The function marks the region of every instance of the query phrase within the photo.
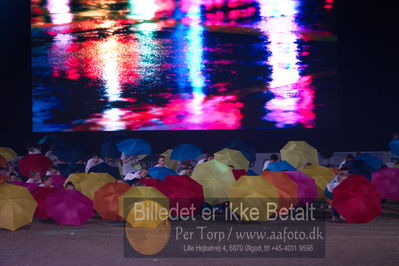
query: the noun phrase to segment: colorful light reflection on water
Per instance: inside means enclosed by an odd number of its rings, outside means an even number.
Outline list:
[[[334,59],[320,58],[320,54],[333,53],[336,45],[333,26],[328,24],[326,18],[331,19],[334,1],[302,0],[183,0],[179,1],[141,0],[32,0],[33,128],[35,132],[44,131],[77,130],[94,131],[134,130],[198,130],[303,127],[312,128],[317,126],[317,108],[323,108],[323,103],[315,103],[316,96],[324,90],[333,90],[334,86],[316,87],[317,80],[326,76],[323,72],[335,74]]]

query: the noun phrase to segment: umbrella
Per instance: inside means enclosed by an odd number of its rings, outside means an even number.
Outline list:
[[[399,169],[397,168],[387,168],[387,167],[379,170],[373,173],[372,174],[372,182],[376,187],[381,196],[382,199],[392,200],[399,201]]]
[[[256,149],[253,147],[245,143],[244,141],[240,140],[232,140],[223,148],[227,148],[236,150],[241,151],[250,163],[254,163],[256,160]]]
[[[317,149],[316,149],[305,141],[289,141],[280,151],[281,155],[281,159],[286,161],[294,167],[298,169],[302,168],[308,163],[315,165],[319,165],[318,153]]]
[[[93,202],[88,198],[79,192],[80,191],[72,190],[59,189],[45,199],[46,205],[46,212],[48,216],[55,220],[58,224],[63,225],[82,225],[94,216],[93,206]]]
[[[116,144],[114,141],[108,141],[104,143],[103,143],[101,147],[101,152],[100,150],[101,157],[106,158],[112,158],[117,159],[121,157],[121,152],[118,151]]]
[[[78,147],[65,141],[61,141],[63,142],[58,142],[52,145],[51,148],[52,154],[56,156],[60,161],[69,162],[73,163],[83,159],[83,154],[82,149]]]
[[[199,156],[202,154],[202,149],[199,147],[195,145],[191,144],[181,144],[174,148],[172,152],[170,158],[174,160],[180,160],[178,161],[189,160],[194,160]]]
[[[318,199],[321,200],[325,200],[326,198],[324,194],[324,191],[327,185],[334,177],[335,176],[332,170],[326,167],[315,165],[311,165],[299,170],[308,176],[314,179],[316,183],[318,191]]]
[[[31,171],[36,171],[40,172],[41,176],[44,176],[49,167],[53,164],[51,160],[45,156],[41,154],[28,154],[18,161],[18,170],[20,175],[26,178],[29,178]]]
[[[373,172],[378,170],[384,165],[382,161],[377,157],[371,154],[366,154],[366,153],[364,154],[360,154],[355,156],[355,160],[362,160],[372,168]]]
[[[19,186],[14,185],[5,183],[5,184],[0,185],[0,228],[8,229],[9,230],[14,231],[23,226],[32,222],[32,220],[37,204],[33,197],[25,187]]]
[[[36,201],[38,204],[35,212],[35,216],[41,219],[46,219],[51,218],[47,215],[46,211],[46,207],[45,200],[48,196],[52,194],[58,189],[55,188],[39,187],[34,190],[31,193],[33,197]]]
[[[173,150],[171,149],[166,150],[164,153],[160,154],[163,155],[165,158],[165,162],[166,166],[172,169],[177,170],[178,166],[178,161],[176,160],[172,160],[170,157]]]
[[[214,154],[215,155],[215,159],[223,163],[228,166],[230,165],[234,166],[235,169],[242,169],[247,170],[249,166],[249,162],[242,153],[242,152],[235,150],[225,148],[225,149],[222,150]]]
[[[156,165],[159,158],[159,155],[157,154],[151,154],[146,156],[141,159],[140,158],[140,163],[141,167],[145,167],[148,168],[152,167]]]
[[[230,167],[214,159],[201,164],[196,166],[193,173],[191,177],[193,179],[202,185],[204,193],[205,201],[210,204],[217,204],[225,202],[228,198],[228,194],[227,194],[229,187],[235,183],[235,179]]]
[[[17,153],[12,149],[8,147],[0,147],[0,154],[7,162],[14,161],[16,159],[17,155]]]
[[[293,181],[297,183],[298,187],[298,201],[297,206],[306,206],[306,203],[310,204],[317,198],[318,194],[317,186],[315,180],[307,175],[300,171],[288,171],[284,173],[289,176]]]
[[[359,175],[361,175],[365,177],[369,180],[371,180],[371,173],[373,172],[373,168],[367,164],[367,163],[362,160],[351,160],[346,162],[346,165],[349,169],[349,173]]]
[[[160,204],[156,201],[150,200],[142,200],[133,204],[126,219],[127,223],[134,228],[157,228],[161,224],[167,220],[168,220],[168,209]]]
[[[4,168],[7,166],[7,162],[5,158],[4,157],[0,155],[0,166]]]
[[[333,190],[333,208],[337,210],[345,219],[348,223],[367,223],[371,221],[381,213],[381,201],[380,196],[375,186],[369,181],[361,175],[351,175]]]
[[[134,186],[127,191],[119,197],[119,215],[124,218],[126,218],[136,202],[140,202],[146,200],[151,200],[156,202],[165,208],[169,209],[169,199],[163,194],[153,187],[138,186]]]
[[[232,172],[234,176],[235,180],[238,180],[241,176],[245,176],[248,175],[247,171],[246,171],[242,169],[232,169]]]
[[[44,145],[43,144],[47,145],[51,145],[50,146],[56,143],[63,142],[65,142],[66,141],[54,135],[45,135],[47,136],[43,136],[38,142],[38,144]]]
[[[66,180],[66,178],[62,175],[53,175],[52,178],[53,182],[52,183],[55,188],[62,188]]]
[[[106,162],[102,162],[102,163],[90,168],[89,172],[94,173],[107,173],[115,178],[120,178],[120,173],[118,168],[117,167],[113,167],[107,163]]]
[[[148,178],[141,178],[135,183],[137,184],[141,184],[141,183],[145,185],[145,186],[152,187],[156,187],[161,184],[161,180],[160,179]]]
[[[94,208],[100,215],[104,220],[123,220],[119,215],[119,196],[126,192],[126,191],[130,189],[130,185],[123,183],[107,183],[95,192],[94,201]]]
[[[151,154],[151,145],[146,141],[141,139],[137,139],[131,138],[120,142],[116,144],[118,151],[123,152],[128,156],[136,155]]]
[[[9,178],[9,176],[2,176],[4,175],[0,176],[0,185],[3,184],[7,182]]]
[[[21,185],[25,187],[31,192],[38,188],[39,188],[40,183],[27,183],[25,182]]]
[[[389,142],[389,147],[392,153],[398,156],[399,156],[399,139],[394,139]]]
[[[75,187],[75,189],[79,191],[90,199],[94,201],[94,193],[100,188],[104,185],[110,182],[115,182],[115,178],[106,173],[74,173],[69,176],[64,185],[66,185],[68,182],[72,182]]]
[[[156,188],[170,199],[170,208],[175,208],[178,210],[177,214],[182,214],[182,208],[188,208],[196,212],[203,205],[204,201],[204,197],[202,185],[197,182],[186,175],[168,175]],[[194,213],[190,213],[191,216]]]
[[[153,178],[163,180],[169,175],[177,175],[177,173],[173,170],[169,168],[165,167],[152,167],[150,168],[149,169],[149,175]]]
[[[279,161],[277,162],[272,162],[268,165],[267,170],[272,171],[296,171],[296,169],[290,164],[286,161]]]
[[[275,172],[265,170],[267,171],[262,172],[261,176],[271,183],[278,191],[279,209],[284,208],[288,209],[293,207],[297,205],[298,201],[298,187],[297,183],[293,181],[290,177],[282,172]]]
[[[270,208],[270,204],[275,204],[276,210],[279,202],[279,191],[271,182],[260,176],[242,176],[235,184],[230,187],[228,191],[229,199],[233,209],[237,209],[238,211],[237,215],[241,215],[241,219],[246,220],[261,220],[263,221],[268,220],[269,216],[272,212],[269,212]],[[246,215],[244,216],[239,210],[245,210],[246,208],[250,209],[255,207],[259,213],[259,217],[251,217]]]
[[[258,174],[252,170],[250,168],[247,172],[249,176],[258,176]]]

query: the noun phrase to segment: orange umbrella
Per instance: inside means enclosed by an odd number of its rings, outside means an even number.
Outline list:
[[[279,195],[279,208],[291,208],[297,204],[298,196],[298,186],[296,182],[291,179],[288,175],[283,172],[269,171],[265,170],[261,175],[268,181],[276,188],[278,189]]]
[[[107,183],[95,192],[94,199],[94,208],[100,215],[104,220],[118,220],[122,222],[123,218],[119,216],[119,196],[126,192],[126,191],[130,189],[129,185],[125,183]]]

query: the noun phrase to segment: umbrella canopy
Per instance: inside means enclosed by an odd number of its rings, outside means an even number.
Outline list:
[[[156,187],[161,184],[161,180],[152,178],[141,178],[135,183],[138,184],[144,184],[145,186],[152,187]]]
[[[124,218],[126,218],[136,202],[140,202],[145,200],[149,200],[154,201],[166,208],[169,209],[169,199],[162,193],[153,187],[136,186],[131,188],[119,197],[119,215]]]
[[[365,177],[369,180],[371,180],[371,173],[373,172],[373,168],[364,161],[362,160],[351,160],[346,162],[346,166],[349,168],[349,173],[356,175],[361,175]]]
[[[4,168],[7,166],[7,161],[4,157],[0,155],[0,166]]]
[[[53,175],[52,178],[53,182],[52,183],[55,188],[61,188],[63,187],[66,180],[66,179],[67,178],[62,175]]]
[[[174,207],[177,211],[177,214],[182,214],[183,211],[182,208],[188,208],[195,213],[202,206],[204,202],[204,197],[202,185],[197,182],[186,175],[169,175],[162,181],[160,185],[156,186],[157,189],[170,199],[170,208]],[[176,215],[176,211],[171,214]]]
[[[258,176],[258,174],[252,170],[250,168],[247,172],[249,176]]]
[[[298,169],[302,168],[308,163],[315,165],[319,165],[318,151],[311,145],[304,141],[289,141],[280,151],[281,155],[281,159],[286,161],[294,167]]]
[[[43,136],[38,142],[38,144],[44,145],[43,144],[47,145],[51,145],[50,146],[56,143],[63,142],[65,142],[66,141],[54,135],[45,135],[47,136]]]
[[[369,181],[361,175],[351,175],[333,190],[333,208],[337,210],[345,219],[348,223],[367,223],[371,221],[381,213],[381,198],[375,186]]]
[[[326,198],[324,194],[324,191],[328,183],[332,180],[335,175],[331,169],[326,167],[315,165],[310,165],[300,170],[301,172],[314,179],[316,183],[318,192],[318,199],[321,200],[325,200]]]
[[[83,159],[83,152],[80,148],[75,145],[72,144],[65,141],[61,141],[63,142],[57,142],[51,146],[51,150],[53,155],[54,155],[60,160],[64,162],[69,162],[73,163]]]
[[[248,144],[241,140],[232,140],[225,146],[223,147],[226,148],[237,150],[242,152],[242,153],[247,159],[250,163],[254,163],[256,160],[256,149]]]
[[[0,147],[0,154],[7,162],[14,161],[16,159],[17,155],[17,153],[12,149],[8,147]]]
[[[126,219],[127,223],[134,228],[157,228],[161,224],[167,220],[168,220],[168,213],[163,211],[165,211],[165,207],[155,201],[151,200],[144,200],[139,202],[135,202],[132,207]]]
[[[68,182],[72,182],[75,187],[75,189],[79,191],[87,197],[92,200],[94,200],[94,193],[99,189],[106,184],[110,182],[115,182],[115,178],[106,173],[75,173],[70,175],[64,184],[65,186]]]
[[[229,199],[233,209],[237,209],[238,213],[237,214],[241,216],[241,219],[249,221],[253,220],[255,221],[259,220],[263,221],[268,220],[271,213],[273,212],[269,212],[269,204],[274,204],[277,206],[279,203],[279,192],[277,188],[270,182],[263,177],[259,176],[242,176],[235,184],[230,187],[228,191]],[[259,211],[259,217],[252,217],[247,215],[243,216],[240,211],[246,209],[255,208]]]
[[[272,171],[279,171],[277,172],[286,171],[296,171],[296,169],[290,164],[286,161],[280,161],[276,162],[272,162],[268,165],[267,170]]]
[[[165,162],[166,166],[167,166],[172,169],[177,170],[178,166],[178,161],[176,160],[171,159],[171,154],[173,150],[171,149],[169,149],[167,150],[161,154],[161,155],[165,157]]]
[[[118,151],[115,141],[108,141],[104,143],[103,143],[100,151],[101,157],[106,158],[112,158],[117,159],[121,157],[121,153],[122,152]]]
[[[31,192],[38,188],[39,188],[40,183],[27,183],[25,182],[21,185],[25,187]]]
[[[90,168],[89,172],[92,173],[107,173],[115,178],[120,178],[120,173],[118,168],[117,167],[113,167],[107,163],[105,162],[103,162],[99,164]]]
[[[392,153],[398,156],[399,156],[399,139],[394,139],[389,142],[389,147]]]
[[[126,191],[130,189],[129,185],[125,183],[107,183],[95,192],[94,201],[94,208],[100,215],[104,220],[123,220],[123,218],[119,216],[119,196],[126,192]]]
[[[150,167],[149,170],[149,175],[153,178],[161,180],[163,180],[169,175],[177,175],[177,173],[173,170],[169,168],[165,167]]]
[[[298,187],[298,201],[297,206],[306,206],[307,203],[310,204],[317,198],[318,194],[317,186],[315,180],[307,175],[300,171],[288,171],[284,173],[289,176],[293,181],[297,183]]]
[[[41,176],[44,176],[49,167],[53,164],[51,160],[45,156],[41,154],[27,154],[27,155],[22,158],[22,159],[18,161],[18,170],[20,175],[26,178],[29,178],[30,176],[31,171],[36,171],[40,172]]]
[[[194,160],[199,156],[202,154],[202,149],[199,147],[195,145],[191,144],[181,144],[174,148],[171,154],[170,158],[174,160],[180,160],[178,161],[189,160]]]
[[[46,206],[45,199],[56,191],[58,189],[54,188],[39,187],[34,190],[31,193],[33,197],[36,201],[38,205],[35,212],[35,216],[41,219],[46,219],[51,218],[47,215],[46,210]]]
[[[215,153],[215,159],[223,163],[228,166],[230,165],[234,166],[235,169],[241,169],[248,170],[249,164],[249,162],[241,152],[237,150],[234,150],[226,148],[222,150]]]
[[[8,229],[9,230],[14,231],[23,226],[32,222],[33,215],[34,215],[37,204],[29,191],[24,187],[5,183],[5,184],[0,185],[0,228]]]
[[[388,167],[380,169],[376,172],[372,173],[372,182],[376,187],[378,192],[379,192],[382,199],[392,200],[399,201],[399,169],[397,168],[386,168]]]
[[[8,176],[0,176],[0,185],[6,183],[9,178]]]
[[[275,172],[265,170],[267,171],[262,172],[261,176],[272,184],[278,191],[279,209],[284,208],[291,208],[296,206],[298,202],[298,187],[297,183],[293,181],[290,177],[282,172]]]
[[[151,154],[151,146],[146,140],[130,138],[125,140],[118,143],[116,144],[117,148],[120,152],[124,152],[127,156],[138,155]]]
[[[360,154],[355,156],[355,160],[362,160],[372,168],[373,172],[378,170],[384,165],[383,163],[378,157],[371,154]]]
[[[48,216],[55,220],[58,224],[63,225],[82,225],[94,216],[93,206],[93,202],[88,198],[79,192],[80,191],[72,190],[59,189],[45,199],[46,205],[46,212]]]
[[[235,180],[238,180],[241,176],[245,176],[248,175],[247,171],[246,171],[242,169],[232,169],[232,172],[234,176]]]
[[[235,183],[235,179],[230,167],[214,159],[201,164],[196,166],[193,173],[191,177],[193,179],[202,185],[204,193],[205,201],[210,204],[216,204],[225,202],[228,198],[228,194],[227,194],[229,187]]]

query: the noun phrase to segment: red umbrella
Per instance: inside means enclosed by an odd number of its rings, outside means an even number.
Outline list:
[[[248,175],[246,170],[242,169],[233,169],[232,171],[235,179],[236,181],[242,176],[244,176]]]
[[[142,183],[146,186],[149,186],[156,187],[161,184],[161,180],[160,179],[150,178],[141,178],[135,183],[137,184]]]
[[[123,218],[119,216],[119,196],[121,195],[131,188],[129,184],[123,183],[113,183],[111,182],[106,184],[96,191],[94,197],[94,206],[95,210],[99,213],[102,218],[106,220],[118,220],[122,222]]]
[[[372,182],[376,187],[381,196],[381,198],[391,200],[399,201],[399,168],[387,168],[387,167],[379,170],[373,173],[372,174]]]
[[[40,172],[41,176],[44,176],[49,167],[52,166],[52,161],[48,158],[45,156],[41,154],[29,154],[25,156],[23,156],[25,157],[18,161],[18,168],[19,174],[27,178],[29,178],[31,171],[36,171]]]
[[[53,175],[52,178],[53,182],[52,183],[55,188],[63,188],[64,184],[66,180],[66,178],[62,175]]]
[[[363,176],[359,175],[351,175],[333,190],[333,208],[337,210],[345,219],[348,223],[367,223],[371,221],[381,213],[381,198],[375,186]]]
[[[46,211],[47,215],[55,220],[58,224],[63,225],[81,225],[88,221],[92,217],[94,216],[93,206],[93,202],[88,198],[79,192],[75,190],[71,190],[59,189],[51,195],[45,199],[46,205]]]
[[[31,193],[33,197],[37,202],[38,204],[34,215],[41,219],[46,219],[51,218],[47,215],[46,210],[46,208],[45,199],[50,195],[54,193],[57,189],[55,188],[37,187],[39,188],[34,189]]]
[[[187,211],[181,208],[191,208],[194,212],[200,208],[204,202],[204,195],[202,185],[197,182],[186,175],[169,175],[162,181],[160,185],[156,186],[157,189],[170,199],[170,208],[175,208],[178,210],[178,214],[182,214]],[[175,215],[176,215],[176,212],[171,212]]]
[[[6,158],[5,160],[4,157],[0,155],[0,166],[4,168],[6,168],[7,164]]]
[[[317,198],[318,194],[317,186],[315,180],[304,173],[300,171],[286,171],[285,174],[289,176],[293,181],[297,183],[298,187],[298,201],[297,206],[306,206],[306,203],[310,204]]]

